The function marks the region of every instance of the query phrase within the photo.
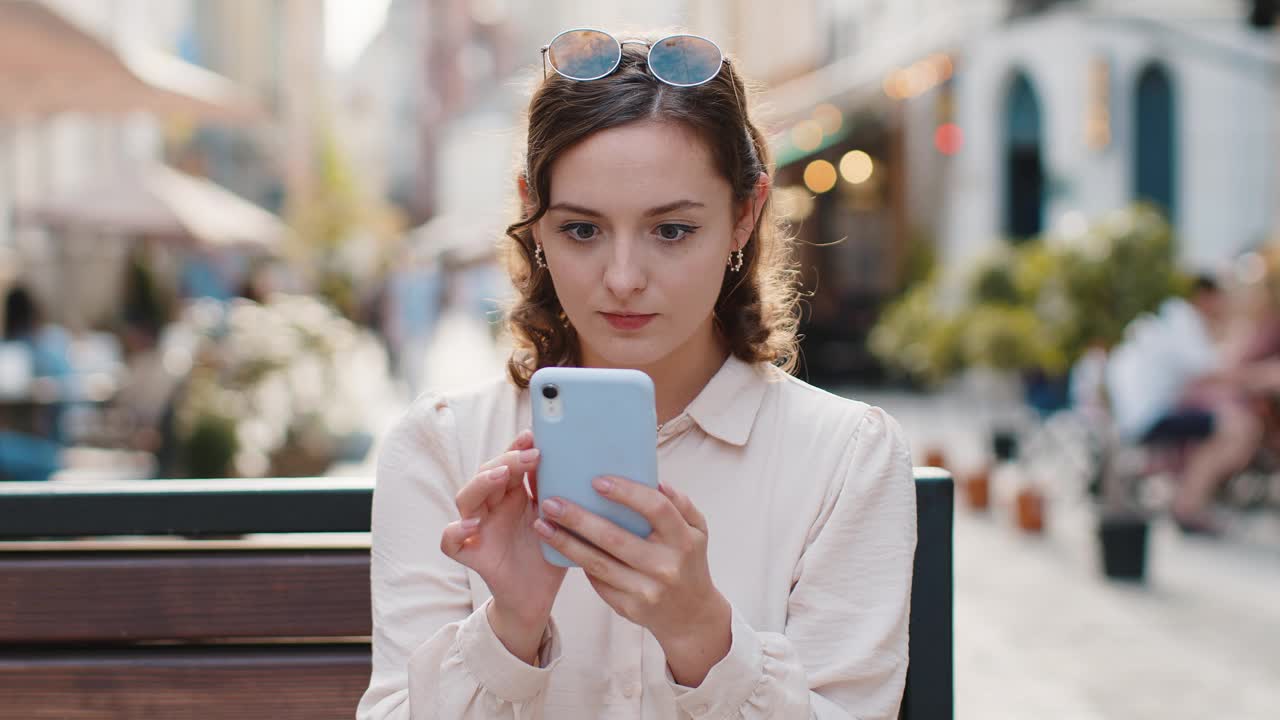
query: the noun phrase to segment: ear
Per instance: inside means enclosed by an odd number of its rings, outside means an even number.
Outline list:
[[[529,185],[526,177],[522,172],[517,179],[517,188],[521,206],[522,213],[527,216],[533,212],[533,204],[531,200]],[[536,225],[530,227],[530,232],[534,234],[535,243],[537,241],[536,234]]]
[[[517,187],[522,209],[526,212],[530,209],[531,205],[530,192],[527,177],[522,173],[517,178]]]
[[[747,200],[741,204],[734,230],[732,249],[736,251],[744,248],[749,241],[759,222],[763,209],[771,188],[771,179],[766,173],[762,173],[760,177]]]

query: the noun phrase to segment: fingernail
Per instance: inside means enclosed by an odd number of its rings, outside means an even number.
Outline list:
[[[563,503],[556,499],[549,499],[543,502],[543,510],[549,515],[555,517],[562,515],[564,508]]]
[[[613,489],[614,485],[612,479],[605,477],[598,477],[593,480],[593,486],[600,494],[607,494]]]
[[[492,479],[504,478],[509,472],[509,467],[505,465],[501,465],[490,470],[488,475]]]
[[[658,485],[658,489],[665,495],[670,497],[672,493],[672,489],[665,483],[660,481]]]
[[[538,458],[539,454],[539,450],[536,448],[531,448],[521,452],[519,456],[519,461],[526,463],[532,462]]]
[[[461,524],[463,528],[468,530],[477,528],[480,524],[481,521],[480,518],[470,518],[462,521]]]
[[[535,520],[533,525],[536,532],[544,538],[551,538],[554,534],[554,528],[548,523],[540,518]]]

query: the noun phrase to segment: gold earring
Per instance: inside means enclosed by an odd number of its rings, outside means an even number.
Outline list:
[[[535,248],[534,255],[536,264],[538,268],[542,269],[546,268],[545,258],[543,253],[543,249],[540,243],[535,243]]]
[[[739,249],[737,250],[731,251],[727,264],[732,272],[737,272],[741,270],[744,260],[744,254],[743,250]]]

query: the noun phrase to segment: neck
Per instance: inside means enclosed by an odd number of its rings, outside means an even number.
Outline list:
[[[709,323],[704,332],[698,332],[683,345],[654,363],[633,368],[644,372],[654,381],[657,421],[662,425],[677,416],[691,403],[726,361],[729,351],[722,340]],[[592,352],[584,351],[584,364],[589,367],[614,367]]]

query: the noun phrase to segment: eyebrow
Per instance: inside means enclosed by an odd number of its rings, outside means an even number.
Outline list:
[[[649,209],[643,214],[647,217],[662,215],[680,210],[706,207],[703,203],[691,200],[683,199]],[[562,210],[589,217],[603,217],[603,213],[593,209],[568,203],[556,203],[548,208],[548,212]]]

